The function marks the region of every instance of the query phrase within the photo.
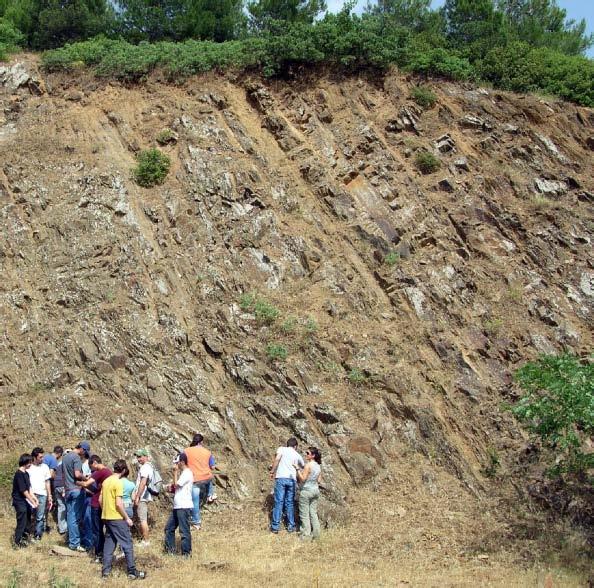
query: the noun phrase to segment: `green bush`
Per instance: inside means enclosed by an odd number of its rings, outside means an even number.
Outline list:
[[[543,356],[536,361],[528,363],[516,372],[515,378],[525,393],[512,409],[513,414],[525,424],[531,432],[539,436],[543,444],[552,450],[553,464],[549,471],[552,475],[559,475],[564,472],[584,473],[594,467],[594,452],[585,450],[587,443],[594,433],[594,363],[591,358],[583,361],[571,354],[557,356]]]
[[[387,254],[384,259],[384,263],[390,267],[396,265],[400,259],[400,255],[398,252],[394,252],[392,251]]]
[[[253,307],[256,302],[256,298],[255,294],[251,293],[245,293],[241,296],[239,304],[241,309],[245,312],[251,311]]]
[[[255,316],[258,322],[266,324],[271,324],[277,319],[280,314],[279,310],[271,304],[264,300],[257,300],[253,308]]]
[[[357,368],[352,368],[347,375],[349,382],[356,385],[363,383],[366,379],[365,375],[361,369]]]
[[[25,39],[21,32],[10,22],[0,17],[0,61],[3,61],[7,59],[9,54],[15,51],[24,44]]]
[[[435,104],[437,100],[437,97],[429,87],[425,86],[415,86],[411,91],[411,98],[420,106],[425,109],[432,108]]]
[[[169,157],[161,152],[157,149],[148,149],[140,152],[137,158],[137,165],[133,171],[134,178],[137,184],[145,188],[149,188],[163,183],[170,169],[170,161]]]
[[[283,361],[287,358],[288,354],[287,349],[283,345],[277,344],[269,344],[266,348],[266,354],[269,359],[273,361]]]
[[[594,60],[579,56],[570,56],[544,47],[534,48],[525,43],[518,42],[491,50],[477,66],[477,73],[484,79],[501,88],[519,92],[535,92],[539,91],[555,95],[590,107],[594,107]]]
[[[424,174],[429,174],[433,173],[438,170],[441,166],[441,162],[436,156],[429,152],[425,151],[422,151],[417,154],[415,163],[418,169]]]

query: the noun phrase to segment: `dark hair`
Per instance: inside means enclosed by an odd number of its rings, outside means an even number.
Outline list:
[[[321,453],[319,449],[315,447],[309,447],[308,450],[313,456],[315,461],[319,464],[321,464],[322,460]]]
[[[122,474],[124,471],[129,472],[127,464],[125,460],[121,459],[115,461],[113,468],[114,473]]]
[[[292,437],[288,439],[286,445],[288,446],[286,447],[291,447],[295,448],[298,446],[298,442],[296,438]]]
[[[85,460],[89,460],[89,451],[88,453],[85,449],[83,453],[83,457]]]
[[[181,452],[178,456],[178,460],[186,465],[188,464],[188,460],[187,456],[185,452]]]
[[[204,438],[201,434],[198,433],[193,436],[193,438],[191,444],[192,447],[202,443]]]
[[[19,459],[19,467],[22,467],[32,463],[33,460],[31,455],[29,454],[22,454]]]
[[[93,455],[89,457],[89,465],[93,464],[94,463],[102,464],[102,459],[97,455]]]
[[[64,450],[62,446],[58,445],[56,445],[53,449],[53,453],[61,455],[64,453]]]
[[[34,460],[39,454],[44,453],[44,449],[40,447],[36,447],[31,451],[31,455]]]
[[[130,473],[127,464],[122,472],[120,472],[120,477],[127,477],[129,474]]]

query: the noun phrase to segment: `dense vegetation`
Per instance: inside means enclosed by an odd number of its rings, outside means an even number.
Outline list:
[[[587,449],[588,443],[594,434],[594,363],[571,355],[543,356],[537,361],[528,363],[516,373],[516,379],[526,393],[512,409],[515,415],[527,425],[531,431],[539,436],[543,444],[552,451],[553,464],[549,471],[554,474],[569,472],[585,474],[594,467],[594,453]]]
[[[362,15],[353,14],[351,2],[338,14],[327,14],[325,0],[119,0],[0,0],[0,55],[20,46],[36,49],[55,49],[45,53],[44,62],[49,69],[67,69],[86,64],[95,67],[98,74],[134,80],[156,69],[162,69],[173,79],[216,68],[259,68],[267,75],[286,74],[299,66],[323,63],[335,66],[384,69],[394,65],[406,71],[455,79],[481,79],[504,89],[547,92],[594,107],[594,61],[583,56],[594,40],[585,33],[585,22],[570,21],[555,0],[447,0],[442,8],[432,11],[429,0],[380,0],[370,3]]]

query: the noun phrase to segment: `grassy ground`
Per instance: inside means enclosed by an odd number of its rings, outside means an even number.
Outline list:
[[[314,587],[375,586],[463,587],[468,586],[557,586],[570,587],[587,586],[587,559],[581,558],[579,537],[567,530],[565,547],[550,549],[559,530],[533,532],[520,540],[509,540],[516,531],[487,504],[472,506],[465,495],[431,496],[402,489],[397,494],[393,489],[380,494],[365,492],[349,505],[351,516],[347,526],[326,531],[319,542],[305,543],[282,531],[278,536],[267,533],[267,521],[259,503],[248,503],[205,514],[204,530],[193,534],[193,557],[189,560],[163,555],[160,548],[165,511],[155,521],[151,547],[136,549],[138,567],[149,572],[143,586],[174,587],[187,585],[198,586],[310,586]],[[0,586],[21,587],[123,586],[128,584],[122,559],[108,581],[100,581],[100,567],[87,557],[60,557],[50,554],[51,546],[59,542],[55,533],[45,537],[42,542],[25,550],[15,551],[9,548],[13,522],[8,509],[0,519]]]

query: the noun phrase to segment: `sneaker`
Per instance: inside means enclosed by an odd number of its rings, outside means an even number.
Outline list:
[[[84,547],[80,546],[79,546],[75,548],[69,547],[70,550],[80,553],[86,553],[87,551]]]
[[[202,530],[201,529],[201,525],[199,524],[195,524],[191,525],[191,530],[198,531]]]
[[[207,497],[207,503],[212,503],[216,501],[218,497],[217,497],[216,493],[211,495]]]
[[[37,536],[35,536],[30,540],[33,544],[33,542],[37,543],[37,542],[41,541],[41,537]]]
[[[279,532],[278,530],[274,529],[270,529],[270,532],[274,534],[278,534]]]
[[[131,580],[145,579],[146,577],[146,572],[142,571],[137,571],[133,574],[128,574],[128,579]]]
[[[96,556],[93,561],[95,562],[93,563],[102,563],[102,557],[98,556]]]

